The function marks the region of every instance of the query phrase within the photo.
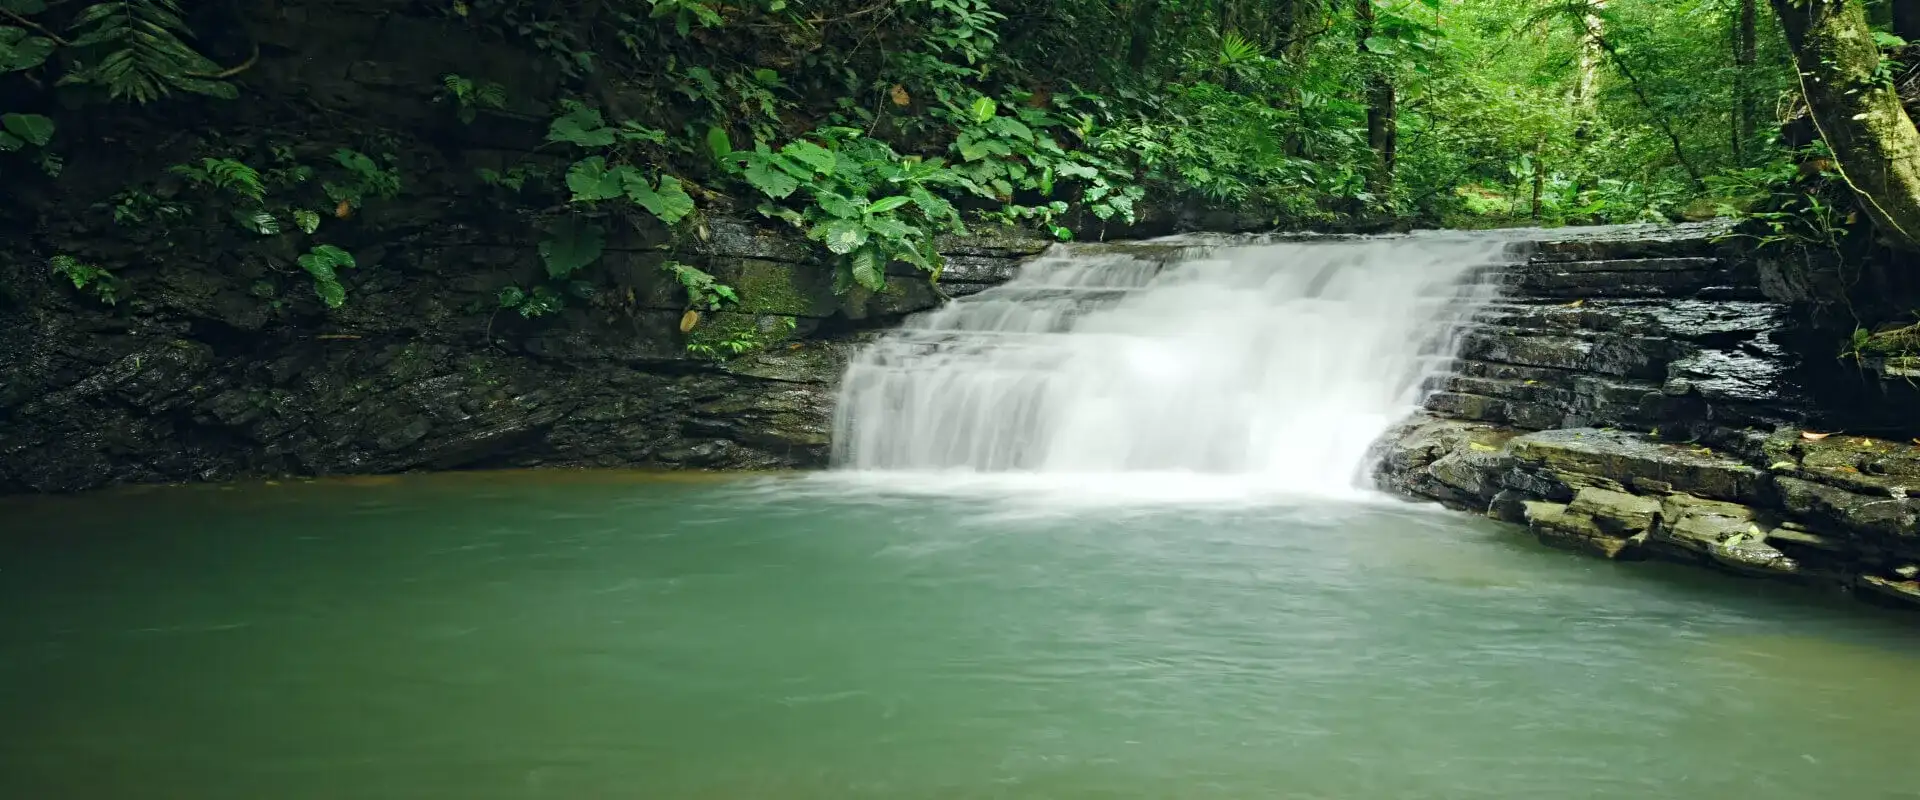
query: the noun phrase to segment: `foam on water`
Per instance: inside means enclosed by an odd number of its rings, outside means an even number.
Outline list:
[[[1453,351],[1456,330],[1497,291],[1488,268],[1514,260],[1508,239],[1500,236],[1419,235],[1300,243],[1190,246],[1175,242],[1119,247],[1095,245],[1060,247],[1026,265],[1013,281],[916,317],[859,353],[844,378],[834,426],[835,465],[846,472],[890,472],[890,482],[923,477],[927,486],[1005,486],[1118,499],[1211,499],[1270,494],[1352,496],[1362,479],[1370,446],[1385,429],[1413,409]]]

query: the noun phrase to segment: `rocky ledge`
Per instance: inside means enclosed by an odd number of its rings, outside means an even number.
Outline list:
[[[864,336],[941,301],[1003,280],[1050,242],[1013,234],[942,241],[948,265],[939,288],[903,264],[890,274],[888,291],[835,294],[819,250],[800,238],[715,218],[709,238],[680,248],[654,240],[610,249],[592,302],[578,302],[553,317],[531,320],[495,309],[499,286],[531,284],[542,271],[539,256],[527,242],[362,249],[350,304],[328,313],[296,291],[284,309],[248,294],[248,283],[213,265],[140,274],[132,300],[107,308],[56,285],[45,273],[44,259],[0,248],[0,286],[14,286],[15,302],[0,304],[0,492],[72,492],[123,483],[227,480],[253,476],[353,474],[491,467],[572,466],[742,469],[825,467],[834,393],[847,356]],[[660,265],[670,259],[697,265],[740,290],[740,304],[689,319],[685,292]],[[719,344],[746,334],[756,347],[744,357],[719,360],[692,355],[688,344]]]
[[[1435,381],[1424,411],[1382,439],[1375,477],[1380,487],[1522,525],[1547,544],[1613,559],[1665,558],[1735,573],[1840,588],[1867,598],[1920,607],[1920,440],[1819,433],[1884,419],[1889,409],[1832,403],[1824,398],[1833,356],[1810,353],[1791,303],[1769,296],[1767,266],[1722,248],[1708,230],[1683,228],[1542,245],[1528,262],[1501,275],[1509,291],[1461,335],[1458,360]]]

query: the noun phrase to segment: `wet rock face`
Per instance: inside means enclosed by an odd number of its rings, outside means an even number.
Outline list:
[[[1843,411],[1825,403],[1801,356],[1807,339],[1795,328],[1804,313],[1761,292],[1763,281],[1707,239],[1683,230],[1640,239],[1633,235],[1543,244],[1528,263],[1502,278],[1508,292],[1463,335],[1461,358],[1437,384],[1424,411],[1384,437],[1376,478],[1382,487],[1523,525],[1543,543],[1614,559],[1661,558],[1752,576],[1839,587],[1867,599],[1920,606],[1920,442],[1803,433],[1808,422],[1831,422]]]
[[[492,293],[540,267],[532,245],[476,263],[465,250],[421,248],[415,262],[383,264],[385,285],[360,285],[339,313],[269,320],[261,302],[214,304],[227,281],[211,264],[204,275],[170,275],[168,285],[208,287],[206,291],[149,290],[112,309],[50,286],[32,258],[0,259],[0,283],[38,288],[0,311],[0,446],[0,492],[68,492],[120,483],[214,480],[256,475],[365,473],[509,466],[653,466],[725,469],[809,468],[826,465],[835,385],[862,333],[942,301],[923,275],[894,274],[889,293],[833,295],[828,271],[806,242],[720,220],[710,241],[679,253],[638,249],[612,253],[602,296],[617,303],[581,303],[545,320],[487,311]],[[943,242],[960,267],[944,289],[963,293],[1002,279],[1047,243],[1018,236]],[[701,266],[741,291],[742,303],[680,332],[686,295],[658,264],[669,257]],[[721,340],[745,331],[765,342],[755,353],[725,362],[690,355],[688,343]]]

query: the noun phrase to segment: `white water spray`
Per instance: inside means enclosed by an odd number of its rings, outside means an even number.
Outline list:
[[[1280,492],[1347,493],[1362,474],[1370,444],[1421,400],[1427,378],[1446,366],[1457,327],[1497,292],[1486,268],[1515,260],[1501,236],[1416,235],[1303,243],[1197,246],[1170,240],[1133,246],[1067,245],[1029,263],[1013,281],[917,317],[857,355],[844,379],[834,425],[836,466],[853,470],[972,472],[1096,479],[1110,487],[1223,476]]]

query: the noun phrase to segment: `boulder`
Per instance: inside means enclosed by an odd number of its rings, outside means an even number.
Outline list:
[[[1612,559],[1621,557],[1638,543],[1630,536],[1613,535],[1591,515],[1574,509],[1569,505],[1540,501],[1524,502],[1524,515],[1531,530],[1542,543],[1555,547],[1586,552]]]
[[[1617,537],[1629,537],[1652,529],[1662,510],[1662,503],[1656,499],[1595,487],[1588,487],[1580,490],[1568,508],[1572,512],[1583,514],[1593,519],[1602,531]]]
[[[1624,487],[1657,486],[1708,498],[1751,503],[1762,501],[1769,477],[1760,470],[1707,448],[1663,443],[1644,434],[1593,428],[1579,428],[1538,432],[1515,438],[1509,448],[1519,467],[1547,474],[1571,486],[1600,485],[1596,478]]]

